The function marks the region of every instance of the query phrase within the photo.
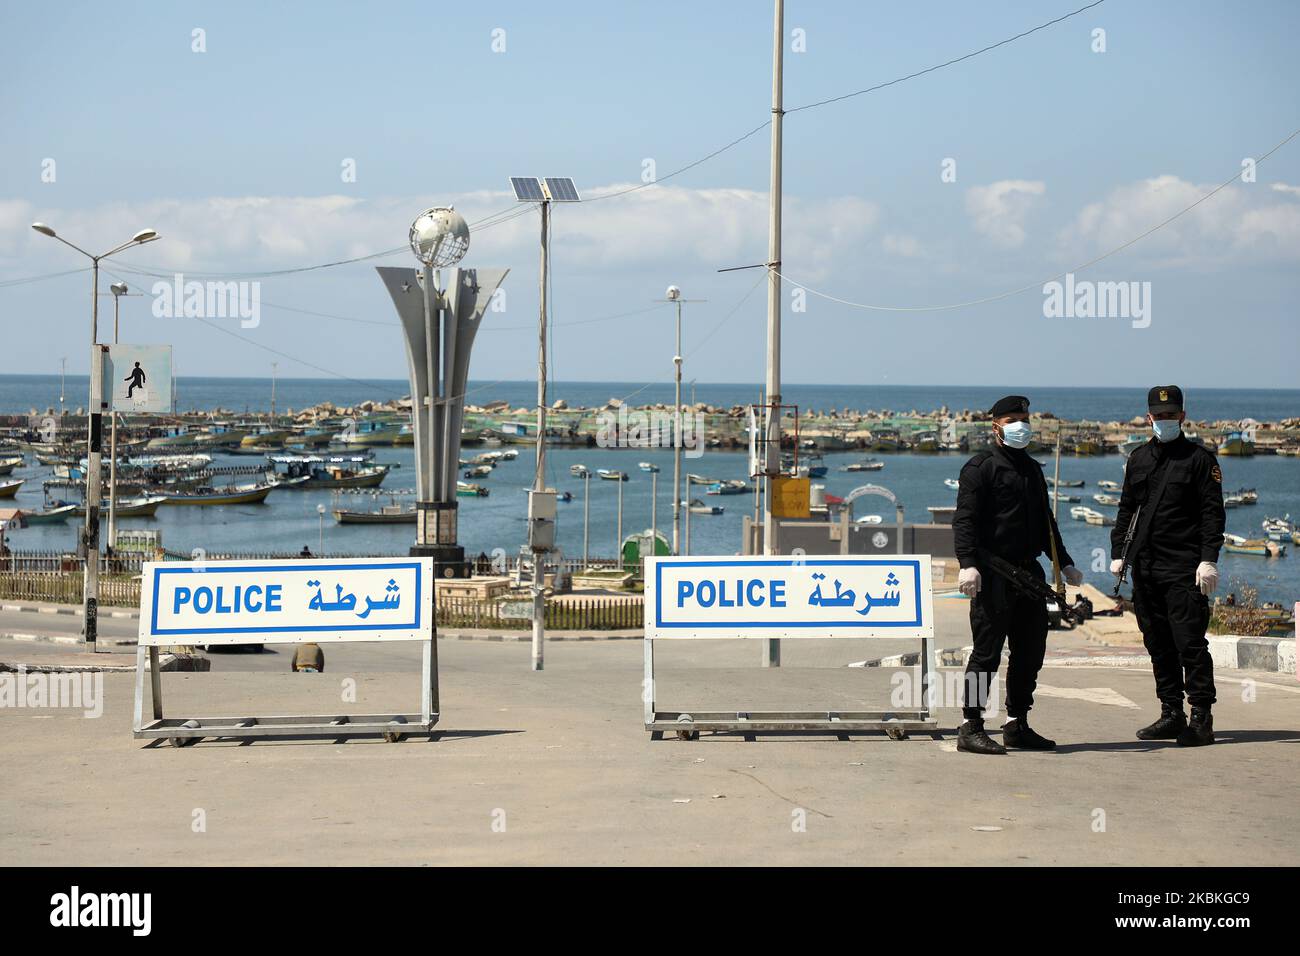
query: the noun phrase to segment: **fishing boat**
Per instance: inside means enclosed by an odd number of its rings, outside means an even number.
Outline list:
[[[724,513],[724,508],[720,506],[708,504],[700,499],[696,498],[690,500],[689,503],[684,501],[681,503],[693,514],[720,515]]]
[[[402,425],[396,422],[364,420],[356,423],[354,427],[346,428],[335,435],[333,439],[334,443],[346,446],[392,446],[402,430]]]
[[[714,482],[707,487],[706,494],[711,495],[736,495],[746,493],[751,489],[746,481],[737,478]]]
[[[1062,480],[1058,481],[1049,475],[1046,479],[1047,483],[1051,486],[1063,488],[1081,488],[1085,486],[1085,480]]]
[[[1224,550],[1230,553],[1269,557],[1280,557],[1286,555],[1286,544],[1266,539],[1249,539],[1233,534],[1225,534]]]
[[[1266,535],[1270,540],[1287,542],[1292,541],[1296,529],[1290,520],[1289,514],[1281,518],[1266,517],[1262,523],[1262,527]]]
[[[321,489],[374,488],[382,484],[389,470],[389,465],[368,465],[369,456],[269,456],[268,460],[274,465],[286,465],[286,471],[278,487],[298,489]]]
[[[940,452],[939,436],[937,431],[926,431],[915,433],[911,438],[911,452],[921,454],[931,454]]]
[[[1086,516],[1084,520],[1087,524],[1097,526],[1114,526],[1117,520],[1111,516],[1102,514],[1094,511],[1094,512]]]
[[[845,472],[865,472],[883,470],[884,463],[875,459],[868,459],[863,461],[851,463],[840,469]]]
[[[958,490],[960,486],[960,482],[956,479],[949,478],[943,480],[944,484],[949,488],[954,490]]]
[[[457,481],[457,496],[462,497],[486,497],[489,493],[489,489],[485,486],[467,482]]]
[[[1070,508],[1070,514],[1073,519],[1094,523],[1089,519],[1094,518],[1103,518],[1103,514],[1085,505],[1081,505]]]
[[[868,451],[877,452],[896,452],[901,450],[902,443],[897,431],[893,429],[878,429],[870,432],[867,444]]]
[[[282,446],[287,439],[291,437],[292,432],[288,430],[272,429],[266,429],[245,435],[241,439],[238,446],[242,449],[252,449]]]
[[[1253,456],[1256,450],[1254,441],[1247,437],[1246,433],[1240,430],[1236,430],[1228,433],[1218,445],[1218,454],[1225,456],[1235,456],[1246,457]]]
[[[618,470],[601,468],[597,470],[598,477],[604,480],[623,481],[628,481],[628,476],[623,472]]]
[[[14,498],[18,490],[24,483],[24,479],[18,479],[2,482],[0,482],[0,499]]]
[[[1255,488],[1239,488],[1233,495],[1238,497],[1242,505],[1255,505],[1258,501],[1258,494]]]
[[[1110,506],[1119,506],[1121,498],[1111,494],[1093,494],[1093,500],[1099,504]]]
[[[165,500],[165,496],[142,496],[130,498],[118,499],[115,508],[117,518],[130,517],[154,517],[159,507]],[[73,510],[67,515],[85,516],[85,504],[75,504],[70,506]],[[109,503],[106,499],[101,505],[101,516],[106,516],[109,510]]]
[[[25,513],[25,521],[29,524],[51,524],[64,522],[67,518],[76,516],[78,512],[77,505],[69,503],[61,503],[40,512]]]
[[[1061,503],[1069,503],[1071,504],[1081,502],[1081,496],[1076,495],[1064,494],[1057,492],[1052,492],[1053,496],[1056,502]]]
[[[23,456],[0,458],[0,476],[9,476],[14,470],[14,469],[23,465],[26,459]]]
[[[209,488],[186,492],[161,495],[161,503],[171,506],[176,505],[195,506],[252,504],[263,503],[277,485],[270,483],[242,486],[235,486],[225,489],[217,489]]]
[[[866,525],[879,525],[883,523],[883,517],[879,514],[866,514],[855,519],[855,524]]]
[[[1223,503],[1225,508],[1235,508],[1242,505],[1244,501],[1242,497],[1238,495],[1229,494],[1224,496]]]
[[[341,524],[415,524],[417,520],[417,513],[414,507],[395,503],[381,506],[378,510],[365,511],[337,508],[333,510],[334,519]]]
[[[590,473],[589,469],[583,464],[575,464],[570,466],[570,472],[571,476],[579,478],[585,478],[589,477]]]
[[[1100,480],[1097,484],[1103,491],[1117,493],[1122,491],[1122,486],[1117,482],[1110,480]]]
[[[650,462],[643,461],[639,463],[639,467],[642,472],[651,473],[656,473],[660,472],[660,467]]]
[[[467,469],[461,474],[465,479],[489,477],[492,473],[493,469],[491,465],[477,465]]]

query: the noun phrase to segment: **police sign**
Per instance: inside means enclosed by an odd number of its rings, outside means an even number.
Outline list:
[[[428,558],[381,558],[338,560],[147,562],[143,566],[139,643],[142,647],[186,643],[185,637],[200,637],[203,644],[236,644],[251,643],[428,640],[432,629],[433,587],[432,561]]]
[[[900,556],[886,558],[838,556],[660,557],[646,558],[646,638],[653,639],[740,637],[761,638],[830,638],[849,637],[932,638],[934,634],[930,555]]]

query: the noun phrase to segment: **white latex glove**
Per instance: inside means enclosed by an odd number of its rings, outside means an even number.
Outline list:
[[[1069,565],[1062,568],[1062,575],[1066,583],[1072,586],[1079,586],[1083,581],[1084,577],[1082,572],[1077,569],[1074,565]]]
[[[978,594],[982,585],[981,573],[974,566],[960,570],[958,578],[959,588],[962,594],[972,598]]]
[[[1122,559],[1113,559],[1110,564],[1110,574],[1117,576],[1123,571],[1124,563]]]
[[[1203,595],[1208,596],[1214,593],[1218,584],[1218,571],[1216,565],[1211,562],[1201,562],[1196,569],[1195,580]]]

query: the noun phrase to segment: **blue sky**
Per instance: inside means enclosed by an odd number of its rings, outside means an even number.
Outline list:
[[[454,201],[471,221],[511,206],[509,175],[571,175],[589,197],[639,181],[648,158],[662,178],[766,120],[770,97],[771,3],[487,3],[468,4],[75,3],[11,6],[0,39],[0,114],[7,146],[0,154],[0,373],[84,369],[88,275],[3,287],[4,280],[80,267],[80,256],[28,228],[35,218],[97,252],[150,225],[164,238],[116,260],[166,274],[289,269],[400,246],[422,207]],[[892,88],[788,116],[785,125],[785,274],[833,298],[911,308],[976,300],[1037,283],[1123,243],[1190,203],[1300,126],[1300,74],[1294,53],[1300,4],[1109,0],[1086,13],[987,54]],[[1151,283],[1150,326],[1137,328],[1126,318],[1045,318],[1040,288],[989,304],[941,312],[866,312],[811,295],[798,313],[786,285],[783,375],[790,382],[1122,385],[1161,379],[1202,386],[1294,386],[1300,223],[1300,138],[1259,166],[1255,183],[1236,183],[1153,237],[1079,275],[1079,279]],[[701,166],[635,195],[556,210],[554,228],[554,359],[557,378],[655,380],[671,377],[671,312],[647,310],[671,282],[704,302],[688,306],[686,377],[709,381],[762,381],[765,307],[759,272],[715,272],[765,259],[769,137],[765,130]],[[124,302],[123,340],[173,343],[179,374],[289,375],[404,376],[394,313],[370,262],[262,281],[259,326],[215,319],[228,331],[151,315],[150,278],[107,266],[146,296]],[[1084,0],[970,3],[791,2],[787,2],[786,108],[869,86],[972,51],[1082,6]],[[519,379],[535,374],[536,216],[531,214],[474,235],[467,266],[510,266],[507,312],[490,315],[471,366],[474,379]],[[941,181],[943,160],[955,159],[956,182]],[[1093,29],[1105,29],[1106,52],[1093,52]],[[207,52],[192,52],[194,29],[204,30]],[[355,160],[356,182],[341,180],[343,161]],[[806,53],[790,49],[793,30],[806,37]],[[494,30],[504,30],[505,52],[493,52]],[[412,264],[402,253],[379,264]]]

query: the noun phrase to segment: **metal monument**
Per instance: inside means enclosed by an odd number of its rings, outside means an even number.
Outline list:
[[[451,207],[433,207],[420,214],[410,228],[410,244],[421,268],[380,267],[376,269],[394,301],[403,329],[408,359],[417,480],[417,536],[410,555],[433,558],[438,577],[468,577],[463,547],[458,544],[457,483],[465,393],[472,345],[482,318],[509,269],[462,269],[456,267],[468,250],[471,235],[463,217]],[[449,268],[445,287],[442,281],[442,269]]]

